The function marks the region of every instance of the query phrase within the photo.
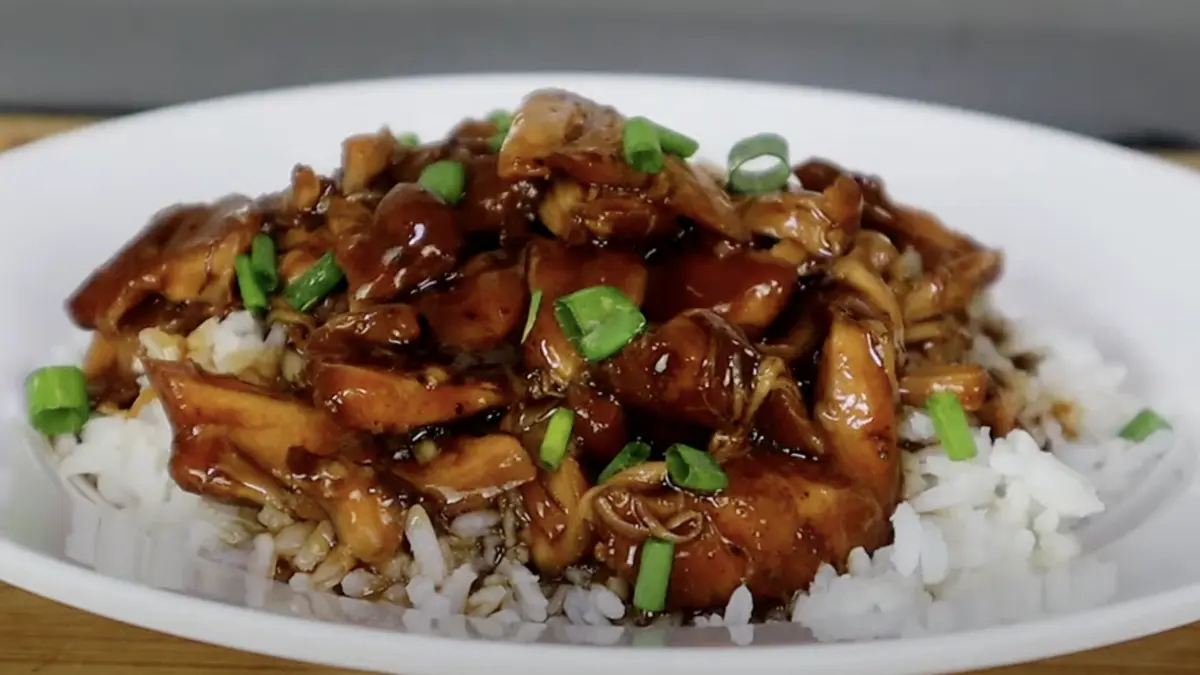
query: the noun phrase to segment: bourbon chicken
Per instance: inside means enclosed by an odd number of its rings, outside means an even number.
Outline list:
[[[95,333],[85,372],[92,408],[124,411],[155,395],[162,403],[175,433],[169,472],[180,487],[219,502],[280,511],[296,521],[329,521],[340,565],[378,569],[405,549],[405,518],[418,510],[442,529],[457,514],[491,507],[509,514],[532,571],[549,580],[577,566],[628,582],[641,611],[712,610],[743,583],[763,606],[784,602],[809,584],[822,562],[842,568],[853,548],[875,549],[891,542],[890,517],[902,494],[897,412],[947,390],[1002,435],[1013,423],[1013,396],[967,356],[962,336],[970,304],[1000,273],[1001,256],[924,213],[891,201],[879,180],[815,159],[790,167],[785,142],[767,133],[738,145],[725,171],[689,161],[698,144],[681,133],[564,91],[546,90],[531,93],[512,114],[464,121],[443,140],[420,144],[385,130],[346,139],[340,169],[327,176],[298,165],[288,188],[277,194],[179,206],[163,212],[79,287],[66,304],[74,323]],[[225,374],[145,349],[137,336],[149,328],[183,342],[201,325],[241,310],[253,312],[281,341],[284,365]]]

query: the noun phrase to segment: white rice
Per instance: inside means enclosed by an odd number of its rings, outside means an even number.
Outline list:
[[[1087,340],[1025,325],[1004,349],[979,336],[972,348],[976,362],[1027,381],[1023,421],[1038,437],[1020,429],[992,442],[988,429],[976,429],[976,458],[952,462],[938,444],[931,420],[921,411],[910,412],[899,426],[902,439],[928,447],[903,456],[904,499],[892,516],[894,543],[871,554],[855,549],[841,574],[824,564],[809,588],[797,594],[782,617],[806,626],[820,640],[863,639],[948,631],[1026,619],[1039,614],[1072,611],[1105,601],[1115,590],[1115,569],[1094,557],[1084,556],[1073,530],[1117,503],[1175,443],[1174,432],[1161,430],[1140,444],[1118,438],[1118,431],[1139,409],[1138,402],[1121,391],[1126,370],[1108,363]],[[401,621],[407,630],[465,632],[510,639],[536,639],[547,626],[536,626],[514,638],[514,625],[546,622],[569,637],[596,644],[615,643],[631,620],[628,584],[617,580],[594,584],[586,570],[569,570],[563,583],[545,585],[524,563],[529,555],[514,539],[515,522],[508,511],[485,510],[457,516],[440,537],[427,513],[417,505],[405,518],[406,551],[375,569],[351,569],[329,556],[337,550],[332,524],[294,522],[283,513],[264,510],[253,523],[228,507],[214,506],[176,487],[167,472],[172,433],[160,403],[154,400],[135,417],[98,417],[87,423],[80,436],[54,439],[54,451],[64,478],[86,477],[97,499],[155,522],[211,522],[228,542],[248,541],[247,572],[257,577],[272,577],[280,560],[295,571],[286,582],[295,592],[314,595],[303,611],[321,613],[317,589],[337,586],[348,598],[375,598],[407,608]],[[203,368],[218,373],[279,372],[286,342],[282,328],[268,329],[250,313],[237,312],[222,321],[209,320],[184,340],[152,329],[139,336],[155,358],[192,359]],[[696,627],[725,627],[737,645],[752,641],[754,606],[750,590],[740,585],[721,612],[691,618]],[[1043,356],[1036,379],[1017,373],[1009,356],[1030,351]],[[1072,439],[1055,416],[1055,406],[1073,401]],[[675,626],[685,619],[677,615],[657,618],[655,626]]]

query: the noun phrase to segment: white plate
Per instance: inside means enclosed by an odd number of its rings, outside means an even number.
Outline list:
[[[462,626],[445,625],[426,636],[399,611],[354,601],[300,596],[281,586],[253,581],[217,561],[189,557],[180,532],[150,533],[71,494],[35,456],[36,448],[21,426],[21,380],[31,368],[55,359],[52,348],[74,339],[61,305],[75,285],[161,207],[175,201],[209,199],[230,191],[256,193],[279,189],[296,161],[335,167],[342,137],[386,124],[432,138],[466,115],[514,104],[533,87],[562,86],[670,124],[702,139],[702,153],[719,159],[735,139],[767,129],[788,135],[795,156],[818,155],[885,176],[894,195],[937,212],[951,224],[1008,251],[1002,298],[1031,316],[1092,334],[1108,356],[1129,363],[1138,393],[1188,413],[1175,419],[1195,426],[1200,366],[1195,344],[1200,318],[1193,282],[1200,244],[1194,205],[1200,197],[1200,178],[1186,171],[1099,143],[1022,124],[953,110],[827,91],[697,79],[543,74],[518,76],[450,77],[359,83],[250,95],[163,110],[89,128],[0,155],[0,201],[5,237],[0,253],[0,312],[9,326],[0,354],[1,396],[11,428],[0,453],[0,578],[31,591],[105,616],[208,642],[302,660],[414,675],[506,671],[578,675],[677,670],[695,675],[750,670],[761,672],[930,673],[1035,659],[1124,640],[1200,619],[1200,541],[1195,537],[1200,491],[1191,487],[1192,453],[1169,456],[1141,500],[1112,515],[1090,539],[1117,568],[1116,591],[1102,607],[1027,623],[947,635],[856,644],[818,645],[799,627],[779,624],[756,629],[753,646],[734,649],[724,629],[680,629],[619,635],[623,647],[605,648],[572,643],[612,639],[613,635],[523,630],[501,640],[450,641]]]

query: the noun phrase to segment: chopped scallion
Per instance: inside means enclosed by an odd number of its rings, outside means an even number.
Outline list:
[[[539,451],[539,460],[542,467],[550,472],[560,465],[566,454],[571,438],[575,414],[571,409],[559,407],[555,409],[550,415]]]
[[[260,285],[260,281],[254,271],[250,256],[243,254],[236,256],[234,266],[243,306],[250,310],[264,310],[269,306],[266,294]]]
[[[1138,412],[1118,433],[1121,438],[1137,443],[1144,441],[1157,431],[1172,428],[1168,422],[1151,409],[1147,408]]]
[[[636,170],[647,173],[660,173],[663,168],[663,149],[661,144],[658,125],[643,117],[636,117],[626,120],[623,129],[623,151],[626,162]]]
[[[514,118],[511,112],[500,109],[490,112],[486,119],[494,125],[502,133],[506,133],[510,128]]]
[[[51,366],[38,369],[28,376],[25,383],[29,418],[33,427],[47,436],[77,433],[89,419],[89,405],[85,376],[80,368],[73,366]]]
[[[666,462],[669,476],[672,483],[679,487],[693,491],[707,493],[717,492],[728,487],[729,479],[719,464],[706,452],[677,442],[666,451]]]
[[[964,461],[975,458],[977,451],[972,432],[964,410],[957,396],[950,391],[938,391],[929,396],[926,401],[926,409],[931,419],[937,436],[951,461]]]
[[[660,125],[656,125],[660,144],[663,152],[683,158],[689,158],[698,151],[699,144],[695,139]]]
[[[395,137],[397,144],[404,147],[416,147],[420,142],[419,137],[417,134],[410,132],[403,132],[405,133],[396,134]]]
[[[598,484],[603,484],[622,471],[644,463],[648,460],[651,454],[651,446],[644,442],[636,441],[627,444],[599,475]]]
[[[272,238],[265,234],[258,234],[252,240],[250,258],[251,268],[260,286],[265,293],[272,293],[278,289],[278,279],[275,244]]]
[[[490,151],[494,153],[499,153],[507,137],[507,134],[503,132],[499,132],[488,139],[488,146]]]
[[[674,557],[674,546],[672,542],[649,537],[641,546],[639,567],[634,589],[633,604],[637,609],[647,612],[662,612],[665,608]]]
[[[530,334],[536,322],[543,296],[543,292],[539,289],[535,289],[532,293],[528,314],[522,334],[521,341],[523,344]]]
[[[555,301],[554,312],[556,320],[565,335],[579,353],[590,362],[598,362],[613,356],[638,335],[646,327],[646,319],[637,306],[618,289],[610,286],[593,286],[559,298]]]
[[[434,194],[448,204],[455,204],[462,198],[465,188],[466,174],[464,165],[458,161],[450,160],[442,160],[426,166],[422,171],[418,179],[418,184]]]
[[[736,143],[730,151],[728,157],[730,190],[745,194],[759,194],[778,191],[786,185],[790,175],[789,158],[789,149],[786,139],[774,133],[765,133],[749,137]],[[744,165],[763,158],[773,158],[771,166],[765,169],[753,170]]]
[[[307,312],[318,302],[334,290],[344,277],[344,273],[338,265],[332,252],[326,252],[318,261],[291,283],[287,287],[283,292],[283,296],[292,307],[301,312]]]

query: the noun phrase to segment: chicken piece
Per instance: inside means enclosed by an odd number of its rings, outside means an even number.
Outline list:
[[[784,310],[796,287],[797,268],[763,251],[735,250],[722,255],[704,250],[686,250],[668,254],[651,267],[649,287],[655,290],[647,296],[645,313],[652,322],[665,322],[684,311],[696,308],[710,309],[752,337],[760,335]]]
[[[317,504],[303,494],[288,490],[280,481],[242,456],[230,440],[205,427],[182,430],[175,435],[169,467],[172,479],[181,489],[226,503],[240,505],[269,506],[303,519],[312,520],[323,520],[326,514]]]
[[[528,302],[523,267],[518,261],[500,251],[478,255],[462,267],[460,276],[447,291],[422,293],[417,300],[417,307],[428,323],[439,346],[468,350],[484,350],[496,347],[523,324],[527,311]]]
[[[602,467],[614,458],[623,448],[629,439],[625,414],[622,408],[613,397],[596,391],[593,387],[576,384],[569,387],[566,392],[566,404],[575,414],[573,429],[573,440],[579,451]]]
[[[378,351],[390,354],[416,341],[421,332],[418,312],[410,305],[404,304],[378,305],[370,309],[347,313],[335,316],[315,330],[308,339],[305,350],[310,358],[325,359],[351,360],[356,356],[369,356]]]
[[[403,504],[397,492],[382,482],[373,469],[354,462],[375,456],[367,438],[338,426],[323,412],[297,400],[281,397],[231,378],[201,373],[182,362],[148,361],[147,370],[153,388],[159,392],[176,435],[176,448],[183,447],[186,454],[194,436],[223,439],[253,463],[293,490],[319,505],[334,524],[340,545],[347,547],[355,557],[370,563],[381,563],[396,555],[402,535]],[[211,458],[214,446],[219,453],[229,446],[217,445],[199,449]],[[177,474],[188,473],[185,459],[172,470]],[[250,498],[253,486],[243,486],[240,496]],[[217,471],[229,470],[229,465],[216,467]],[[302,499],[292,506],[302,508]]]
[[[407,373],[347,364],[321,362],[313,365],[312,381],[314,400],[345,427],[379,433],[404,434],[423,426],[448,422],[507,405],[512,395],[494,382],[471,378],[454,378],[441,367],[431,366],[420,372]]]
[[[105,403],[114,405],[119,409],[126,409],[139,395],[140,386],[133,366],[140,350],[140,344],[136,333],[132,332],[115,335],[94,332],[82,367],[88,386],[89,398],[94,405]]]
[[[887,236],[880,232],[872,230],[860,230],[855,237],[853,247],[848,255],[858,260],[882,277],[901,254]]]
[[[491,434],[481,437],[454,437],[431,440],[438,448],[436,455],[424,464],[413,460],[397,463],[391,470],[423,494],[447,504],[452,504],[476,498],[491,499],[501,493],[534,480],[537,475],[537,469],[527,452],[515,437],[505,434]]]
[[[298,213],[312,210],[316,207],[323,189],[321,180],[310,166],[298,164],[293,169],[290,188],[288,194],[288,204],[291,210]]]
[[[784,452],[789,455],[816,458],[824,456],[829,450],[830,446],[824,430],[811,419],[798,386],[791,378],[781,377],[766,398],[754,417],[754,425],[762,442],[769,444],[773,450]]]
[[[672,212],[691,219],[707,229],[737,241],[749,241],[750,235],[739,219],[726,193],[713,179],[677,157],[666,156],[662,173],[652,176],[634,170],[624,159],[622,136],[625,119],[614,109],[562,90],[541,90],[527,97],[517,112],[499,156],[498,171],[502,178],[548,178],[555,174],[566,174],[580,183],[645,191]]]
[[[982,408],[988,396],[990,379],[986,370],[975,364],[961,365],[930,365],[917,370],[910,370],[904,374],[899,383],[902,403],[909,406],[923,407],[927,399],[935,392],[946,391],[956,394],[965,411],[974,412]]]
[[[351,226],[338,236],[336,251],[337,263],[345,272],[349,287],[352,308],[356,309],[385,301],[449,272],[455,267],[463,239],[455,222],[455,209],[416,184],[398,184],[385,195],[377,207],[369,227]]]
[[[261,227],[261,217],[245,197],[229,197],[211,205],[183,205],[161,212],[119,252],[94,272],[70,297],[67,304],[70,316],[78,326],[113,334],[120,332],[127,314],[145,302],[157,299],[172,305],[186,304],[200,311],[200,320],[220,313],[233,304],[234,258],[249,248],[251,240]]]
[[[744,583],[758,601],[785,602],[810,583],[822,563],[833,562],[840,567],[854,548],[862,545],[869,551],[888,543],[890,512],[866,489],[812,461],[763,450],[739,457],[722,466],[729,479],[728,488],[714,495],[698,496],[657,486],[648,493],[617,488],[598,497],[593,522],[600,542],[595,549],[599,560],[616,574],[632,582],[636,577],[643,531],[650,519],[679,535],[668,587],[667,606],[674,610],[699,610],[722,606],[737,587]]]
[[[375,133],[352,136],[343,141],[341,186],[343,194],[352,194],[366,189],[375,178],[384,172],[397,146],[395,138],[389,130],[383,129]]]
[[[471,157],[465,161],[467,178],[463,197],[458,207],[459,213],[458,222],[463,233],[500,233],[502,239],[528,237],[530,223],[535,221],[537,205],[542,200],[543,182],[533,179],[510,179],[501,177],[497,171],[497,155],[488,154]]]
[[[554,317],[554,302],[560,297],[588,287],[606,285],[616,287],[636,305],[641,306],[646,292],[647,274],[643,259],[631,253],[604,249],[572,249],[558,242],[538,238],[527,247],[528,284],[531,291],[541,290],[543,294],[538,314],[531,331],[523,346],[525,367],[538,370],[554,385],[564,386],[584,374],[584,362],[564,335]]]
[[[636,242],[658,239],[676,233],[678,228],[675,216],[660,203],[655,203],[647,193],[597,185],[585,187],[570,179],[559,179],[553,183],[539,206],[539,214],[542,221],[559,239],[571,245],[585,244],[590,238]]]
[[[919,322],[945,314],[966,309],[978,294],[997,279],[1001,272],[1003,260],[999,251],[980,250],[965,254],[933,269],[914,282],[902,302],[904,321],[909,322]]]
[[[530,521],[524,535],[529,545],[533,564],[544,576],[556,576],[581,560],[594,541],[592,530],[587,520],[577,517],[581,499],[590,486],[578,462],[572,457],[566,457],[555,471],[540,471],[536,480],[523,484],[520,489]]]
[[[738,207],[738,213],[748,229],[757,234],[796,244],[779,250],[787,253],[780,255],[798,267],[800,274],[807,275],[820,271],[850,250],[860,227],[863,200],[858,185],[849,176],[840,176],[821,193],[802,191],[763,195],[746,198]]]
[[[713,429],[726,428],[742,420],[747,413],[755,387],[761,358],[744,336],[718,315],[710,310],[690,310],[635,340],[602,366],[601,375],[617,399],[623,404],[649,411],[665,418],[691,422]]]

